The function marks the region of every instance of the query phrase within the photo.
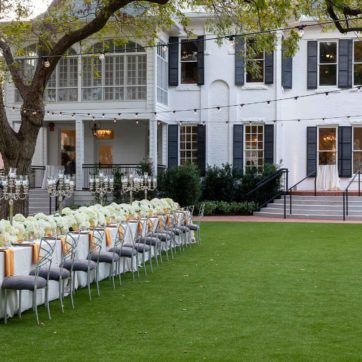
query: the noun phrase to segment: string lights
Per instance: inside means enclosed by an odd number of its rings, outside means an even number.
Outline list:
[[[96,112],[92,113],[91,112],[57,111],[46,111],[47,115],[55,116],[57,115],[61,117],[64,116],[75,118],[76,116],[89,118],[94,121],[96,118],[109,119],[120,118],[121,116],[132,117],[136,119],[143,115],[148,116],[152,115],[156,116],[162,114],[190,113],[192,112],[196,114],[201,111],[206,111],[215,110],[219,111],[222,109],[235,108],[239,107],[241,109],[248,106],[276,103],[291,100],[299,101],[300,99],[323,95],[328,96],[331,94],[355,90],[359,91],[362,89],[362,85],[361,85],[348,89],[339,89],[312,93],[286,97],[249,102],[225,105],[220,105],[208,107],[165,110],[156,112],[152,111],[137,112],[131,111],[118,112],[100,113]],[[4,107],[13,111],[19,110],[25,114],[30,112],[33,116],[37,115],[37,110],[12,106],[6,106]]]

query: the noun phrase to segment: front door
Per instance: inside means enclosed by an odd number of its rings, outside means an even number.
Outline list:
[[[318,190],[323,190],[327,191],[332,190],[338,190],[340,185],[339,184],[339,180],[337,160],[338,160],[337,149],[337,131],[337,127],[327,126],[323,127],[318,127],[318,153],[317,158],[318,162],[317,177],[317,186]]]
[[[60,141],[61,147],[61,166],[63,166],[66,174],[71,174],[71,175],[75,174],[76,166],[76,134],[75,130],[70,130],[62,129],[61,132],[61,143]]]

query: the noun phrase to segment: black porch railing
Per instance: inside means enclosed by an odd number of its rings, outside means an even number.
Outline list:
[[[142,174],[142,165],[138,164],[83,164],[82,168],[83,170],[83,189],[89,189],[89,182],[90,176],[97,174],[101,169],[105,175],[109,176],[113,175],[118,172],[124,175],[137,174]],[[166,168],[166,166],[162,165],[157,166],[158,173],[163,172]]]
[[[343,218],[344,222],[346,220],[346,216],[348,216],[349,212],[349,201],[348,199],[351,185],[352,185],[356,178],[358,179],[358,196],[361,196],[361,172],[359,169],[359,171],[355,173],[353,177],[350,181],[343,193]]]
[[[251,201],[255,201],[258,205],[258,209],[260,209],[269,203],[280,197],[284,194],[284,216],[286,219],[286,198],[288,187],[288,169],[282,168],[272,174],[263,179],[256,184],[255,188],[246,194],[246,200]]]

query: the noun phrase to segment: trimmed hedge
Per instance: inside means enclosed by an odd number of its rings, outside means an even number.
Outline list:
[[[205,201],[205,209],[204,214],[205,216],[218,215],[252,215],[257,208],[257,204],[253,202],[235,202],[213,201]],[[197,215],[199,204],[198,206],[195,215]]]

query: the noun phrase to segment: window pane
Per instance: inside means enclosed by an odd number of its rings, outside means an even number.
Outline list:
[[[353,173],[355,173],[361,170],[362,172],[362,152],[361,152],[358,151],[353,153]]]
[[[189,63],[181,63],[181,82],[186,84],[190,84],[197,83],[197,62],[191,62]]]
[[[263,82],[264,80],[264,61],[262,60],[256,60],[250,61],[251,60],[247,61],[247,72],[246,81],[250,83],[251,82]]]
[[[354,84],[357,85],[362,85],[362,64],[355,64],[354,67]]]
[[[336,149],[336,128],[320,128],[319,131],[319,150],[324,151],[328,150],[329,151],[335,151]]]
[[[320,63],[336,63],[337,46],[336,42],[321,42],[320,45]]]
[[[354,61],[357,62],[362,62],[362,41],[358,41],[354,42]]]
[[[197,42],[189,40],[182,40],[181,45],[181,61],[197,61],[197,52],[198,54],[197,46]]]
[[[362,127],[355,127],[354,130],[354,134],[353,149],[356,150],[362,150]]]
[[[319,165],[335,165],[336,163],[336,153],[334,152],[319,152]]]
[[[325,86],[332,85],[336,85],[336,65],[320,65],[320,85],[327,85]]]

